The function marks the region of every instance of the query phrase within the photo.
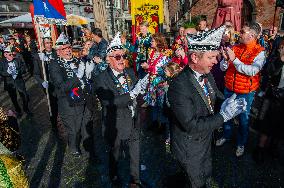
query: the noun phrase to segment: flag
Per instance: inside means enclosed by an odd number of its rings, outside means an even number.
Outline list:
[[[284,8],[284,0],[276,0],[276,7],[279,7]]]
[[[33,0],[34,7],[34,11],[35,21],[42,24],[47,23],[49,24],[64,25],[66,24],[66,14],[62,0]]]

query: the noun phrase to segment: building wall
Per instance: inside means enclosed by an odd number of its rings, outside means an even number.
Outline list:
[[[254,15],[253,16],[254,20],[258,22],[263,24],[263,28],[269,28],[272,24],[274,15],[275,3],[273,0],[245,0],[248,2],[252,5],[253,9],[256,12],[252,12]],[[192,16],[201,15],[207,15],[209,27],[212,23],[214,18],[217,7],[217,0],[214,1],[214,2],[206,0],[199,0],[193,8],[192,7],[191,14]],[[276,26],[280,25],[279,19],[280,20],[280,12],[278,9],[276,16]]]

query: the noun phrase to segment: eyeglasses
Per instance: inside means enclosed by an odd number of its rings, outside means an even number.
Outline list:
[[[114,58],[118,61],[122,59],[120,58],[125,59],[127,58],[127,55],[124,54],[122,55],[109,56],[109,57],[113,57]]]
[[[249,31],[240,30],[240,34],[244,34],[247,33],[248,35]]]
[[[62,48],[61,50],[71,49],[71,46],[67,46],[69,47]]]

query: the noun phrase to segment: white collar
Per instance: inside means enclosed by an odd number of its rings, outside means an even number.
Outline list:
[[[111,68],[111,69],[113,73],[116,77],[120,74],[124,72],[121,72],[121,73]]]

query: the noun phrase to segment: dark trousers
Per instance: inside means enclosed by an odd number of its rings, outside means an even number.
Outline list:
[[[139,129],[135,128],[133,128],[129,139],[127,140],[121,140],[121,139],[117,137],[114,143],[111,147],[110,156],[110,161],[109,165],[110,165],[109,169],[110,177],[112,178],[117,175],[117,168],[120,151],[122,143],[126,143],[128,147],[130,159],[130,173],[132,180],[132,181],[136,182],[140,180],[139,174],[140,148],[140,134]]]
[[[52,115],[50,116],[50,120],[53,127],[54,128],[56,128],[57,124],[58,110],[58,105],[57,100],[58,100],[56,96],[54,96],[54,94],[48,90],[49,92],[49,97],[50,103],[51,113]],[[46,89],[43,89],[43,91],[45,94],[46,96]]]
[[[23,103],[23,111],[27,113],[29,112],[29,109],[28,104],[29,100],[28,95],[25,88],[24,88],[21,90],[19,90],[15,88],[10,88],[6,91],[8,91],[8,94],[11,99],[12,102],[14,106],[17,113],[21,113],[21,109],[18,103],[17,96],[17,91],[18,91]]]
[[[90,116],[91,116],[89,111],[86,107],[86,105],[82,105],[70,107],[67,99],[65,98],[59,98],[58,101],[58,107],[59,115],[65,128],[66,128],[68,137],[68,146],[71,152],[81,151],[80,150],[80,142],[82,142],[86,139],[87,135],[86,126],[90,120]]]
[[[206,183],[209,178],[211,177],[212,171],[212,164],[211,157],[209,157],[202,161],[200,160],[193,161],[186,163],[180,163],[181,166],[184,171],[186,172],[188,180],[188,186],[191,185],[190,187],[193,188],[201,188],[206,187]]]
[[[56,97],[51,94],[49,94],[50,102],[51,111],[52,115],[50,118],[51,123],[53,127],[56,127],[57,124],[58,110],[57,97]]]

